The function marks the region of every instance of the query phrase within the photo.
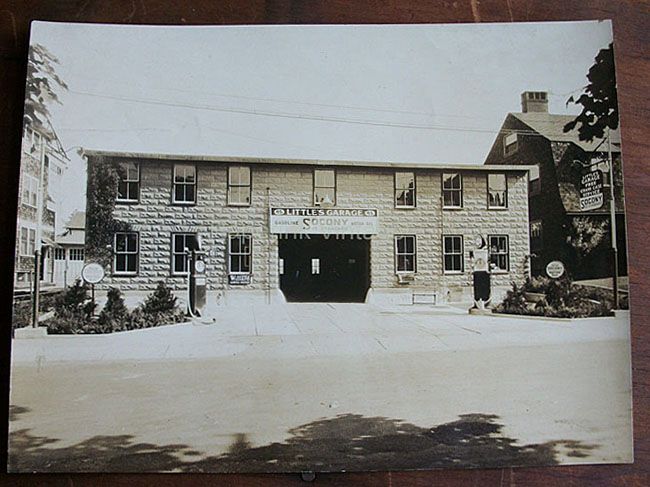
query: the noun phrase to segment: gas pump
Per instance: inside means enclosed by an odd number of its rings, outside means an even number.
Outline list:
[[[186,248],[185,251],[189,258],[188,267],[189,271],[188,284],[188,309],[191,316],[197,317],[202,316],[204,308],[206,304],[206,286],[207,288],[206,277],[205,253],[201,248],[200,238],[197,235],[196,242],[196,249],[190,250]]]
[[[491,286],[489,268],[489,257],[486,243],[482,236],[477,236],[476,243],[476,249],[470,253],[473,261],[473,281],[474,303],[473,310],[485,310],[488,305],[491,298]]]

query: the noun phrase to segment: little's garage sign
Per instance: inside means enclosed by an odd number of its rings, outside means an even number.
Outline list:
[[[332,235],[357,234],[368,235],[378,233],[378,217],[376,209],[313,208],[270,208],[270,233],[275,234],[328,234]]]

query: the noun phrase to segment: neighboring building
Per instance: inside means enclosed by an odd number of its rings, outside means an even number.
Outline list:
[[[162,155],[85,151],[88,164],[88,191],[86,241],[86,260],[103,262],[108,275],[99,287],[115,286],[126,292],[151,291],[161,279],[178,291],[185,289],[186,271],[185,249],[195,248],[198,236],[207,255],[207,285],[213,299],[246,297],[298,301],[373,301],[410,303],[416,300],[441,302],[467,300],[472,296],[471,253],[479,235],[490,245],[495,294],[501,294],[515,281],[523,282],[529,270],[527,167],[505,166],[494,168],[483,166],[385,163]]]
[[[608,148],[610,144],[614,162],[614,181],[618,255],[620,275],[627,275],[625,224],[620,135],[619,131],[611,131],[611,141],[599,139],[589,142],[579,141],[577,128],[565,134],[563,128],[576,116],[548,114],[548,97],[546,92],[526,92],[521,95],[522,113],[508,113],[503,124],[485,161],[485,165],[531,165],[529,189],[531,264],[533,274],[543,274],[547,263],[554,260],[561,260],[576,280],[612,276],[609,226],[605,227],[606,235],[595,249],[585,256],[580,256],[568,242],[569,237],[576,234],[574,229],[588,217],[591,225],[608,225],[610,212],[609,193]],[[602,169],[605,179],[605,200],[601,209],[584,212],[580,210],[578,186],[583,169],[575,161],[591,162],[602,161],[591,167]]]
[[[86,213],[81,211],[75,211],[66,224],[64,231],[55,237],[54,260],[54,281],[55,285],[63,287],[73,284],[75,280],[81,278],[81,272],[84,262],[85,228]]]
[[[44,284],[52,284],[54,277],[54,267],[51,249],[54,245],[56,214],[56,205],[61,187],[62,174],[67,167],[67,158],[58,138],[52,129],[36,122],[26,121],[22,142],[18,204],[15,261],[15,289],[31,287],[33,283],[34,269],[34,253],[37,248],[41,247],[41,279]]]

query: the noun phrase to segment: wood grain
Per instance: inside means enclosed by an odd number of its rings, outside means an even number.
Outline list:
[[[3,233],[0,262],[2,327],[0,366],[5,381],[0,403],[7,418],[12,271],[23,90],[30,20],[126,23],[167,24],[387,23],[489,22],[599,19],[613,19],[621,117],[628,224],[630,276],[632,299],[632,328],[635,440],[636,462],[632,465],[531,468],[488,470],[406,472],[318,475],[317,485],[414,486],[509,485],[545,486],[560,484],[650,486],[650,398],[649,394],[650,362],[650,313],[645,306],[650,300],[650,286],[645,278],[650,270],[650,246],[646,244],[650,229],[650,174],[647,157],[650,152],[650,105],[648,94],[650,75],[650,2],[637,0],[467,0],[445,1],[403,0],[358,0],[354,2],[339,0],[250,0],[207,0],[188,2],[173,0],[140,0],[113,2],[94,0],[3,0],[0,4],[0,222]],[[304,485],[298,475],[3,475],[0,480],[3,485],[71,485],[86,486],[203,485],[207,483],[229,486]],[[6,445],[6,424],[2,423],[3,445]]]

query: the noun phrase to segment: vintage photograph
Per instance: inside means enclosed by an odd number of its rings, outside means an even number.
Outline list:
[[[427,25],[216,26],[146,26],[33,22],[28,61],[16,231],[8,471],[13,472],[321,472],[534,466],[633,462],[629,299],[623,169],[611,21]]]

